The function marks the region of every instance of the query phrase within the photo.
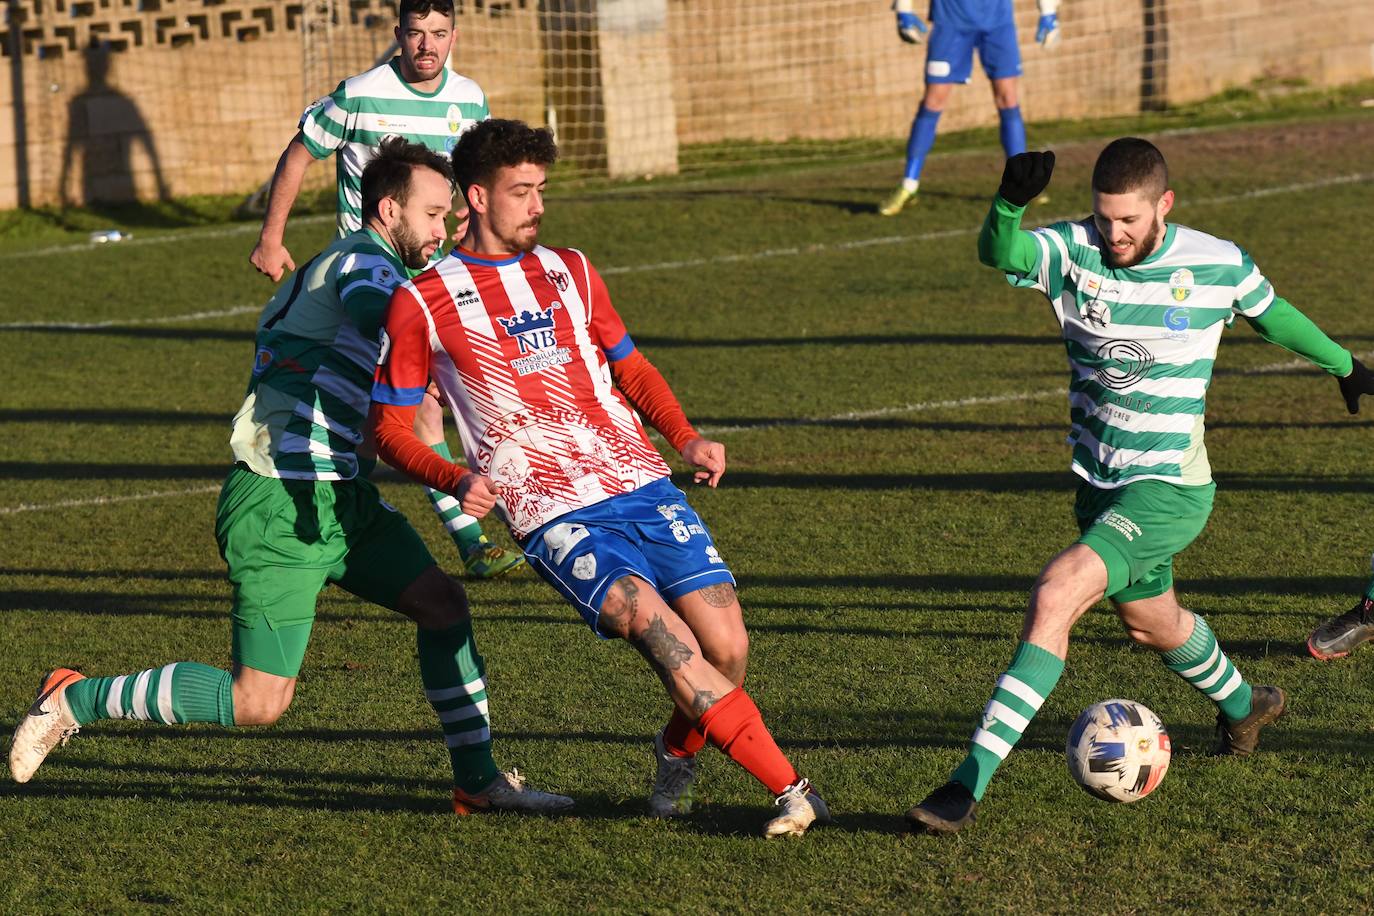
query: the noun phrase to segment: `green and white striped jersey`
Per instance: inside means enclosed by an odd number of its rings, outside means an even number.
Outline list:
[[[1039,255],[1031,275],[1007,274],[1011,285],[1038,289],[1048,295],[1061,328],[1069,359],[1072,466],[1075,472],[1096,486],[1114,488],[1141,479],[1157,479],[1183,485],[1203,485],[1212,480],[1203,440],[1205,400],[1222,331],[1239,315],[1254,319],[1266,311],[1275,300],[1273,289],[1245,251],[1232,243],[1183,226],[1167,224],[1161,248],[1132,268],[1111,268],[1101,255],[1102,240],[1091,218],[1080,222],[1061,222],[1032,231]]]
[[[291,479],[348,480],[358,473],[357,450],[370,406],[373,377],[379,354],[380,333],[391,291],[411,276],[395,252],[371,230],[360,230],[332,243],[279,287],[262,312],[258,325],[254,363],[245,401],[234,418],[230,445],[237,460],[259,475]]]
[[[342,237],[361,228],[361,174],[385,136],[397,135],[445,155],[452,150],[459,136],[474,124],[491,116],[485,96],[477,83],[445,67],[440,87],[431,93],[420,93],[401,77],[398,58],[341,82],[333,93],[317,101],[304,111],[299,126],[304,145],[317,160],[337,151],[337,234]]]

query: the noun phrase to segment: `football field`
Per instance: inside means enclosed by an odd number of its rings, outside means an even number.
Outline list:
[[[569,817],[454,817],[448,810],[448,760],[418,678],[413,625],[334,588],[325,591],[294,704],[274,728],[233,730],[103,722],[88,727],[23,786],[0,776],[0,912],[100,911],[683,912],[1348,912],[1374,909],[1369,853],[1374,836],[1374,647],[1322,665],[1303,646],[1314,624],[1349,607],[1366,581],[1374,542],[1374,401],[1349,418],[1332,379],[1237,322],[1223,337],[1209,400],[1207,444],[1219,489],[1208,529],[1175,562],[1180,599],[1206,619],[1250,682],[1284,686],[1291,706],[1251,759],[1211,758],[1214,708],[1147,651],[1134,647],[1105,603],[1077,625],[1065,675],[991,785],[972,827],[952,839],[908,834],[901,814],[947,778],[1016,642],[1029,588],[1046,560],[1074,540],[1064,348],[1047,302],[977,263],[975,237],[1002,171],[995,139],[932,157],[916,208],[887,220],[872,211],[900,174],[898,157],[754,174],[556,191],[556,171],[541,240],[583,249],[599,267],[636,342],[666,377],[699,430],[727,445],[730,464],[719,490],[688,489],[737,578],[752,639],[748,687],[782,748],[829,802],[835,822],[800,839],[763,840],[772,798],[715,749],[702,753],[696,811],[672,823],[646,816],[654,736],[669,708],[656,677],[629,646],[596,640],[567,605],[530,572],[468,586],[478,638],[487,662],[497,763],[577,800]],[[9,369],[0,422],[0,731],[12,730],[43,671],[60,664],[103,676],[185,659],[229,666],[228,587],[212,533],[216,494],[229,462],[229,423],[247,384],[256,316],[272,287],[247,264],[255,223],[144,231],[104,247],[58,232],[0,242],[0,336]],[[1239,242],[1283,296],[1366,362],[1373,362],[1374,109],[1346,106],[1272,122],[1150,134],[1168,158],[1179,201],[1170,219]],[[1081,708],[1111,696],[1137,700],[1160,714],[1174,742],[1173,764],[1159,789],[1136,805],[1109,805],[1079,790],[1064,767],[1064,737]],[[1086,216],[1090,167],[1104,139],[1064,135],[1048,202],[1028,211],[1030,224]],[[419,489],[391,474],[379,484],[452,571],[459,560]],[[300,264],[331,237],[331,220],[297,220],[286,241]]]

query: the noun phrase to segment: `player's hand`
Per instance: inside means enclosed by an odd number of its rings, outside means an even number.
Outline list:
[[[1049,50],[1053,48],[1058,44],[1060,37],[1060,31],[1056,13],[1050,13],[1040,16],[1036,34],[1036,40],[1044,49]]]
[[[1023,207],[1042,194],[1050,182],[1056,155],[1051,151],[1019,153],[1007,159],[998,193],[1003,199],[1016,206]]]
[[[492,480],[488,477],[471,472],[461,478],[454,494],[460,501],[463,512],[478,519],[485,517],[495,505],[499,494]]]
[[[289,252],[283,244],[269,242],[260,238],[257,244],[250,255],[250,261],[256,269],[274,282],[278,282],[286,270],[295,270],[296,266]]]
[[[699,437],[690,441],[683,446],[681,453],[684,459],[698,469],[694,474],[694,481],[699,484],[705,483],[715,489],[726,468],[726,458],[724,444]]]
[[[467,206],[463,206],[460,210],[455,211],[456,222],[456,226],[450,240],[456,245],[460,243],[465,237],[468,231],[469,223],[470,210]]]
[[[1344,399],[1349,413],[1353,415],[1359,413],[1359,403],[1361,394],[1374,394],[1374,375],[1356,358],[1352,358],[1352,370],[1349,375],[1337,379],[1341,395]]]
[[[428,383],[424,393],[425,396],[434,399],[441,408],[447,407],[448,403],[442,392],[432,378]]]
[[[896,14],[897,32],[902,41],[912,44],[920,44],[924,42],[929,27],[914,10],[912,0],[894,0],[892,8]]]

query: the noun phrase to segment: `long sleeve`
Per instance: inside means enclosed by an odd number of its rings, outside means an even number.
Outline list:
[[[1020,229],[1021,218],[1025,208],[1013,205],[999,196],[995,196],[978,238],[979,259],[982,263],[1008,273],[1027,275],[1035,269],[1038,257],[1038,248],[1029,231]]]
[[[663,376],[637,348],[623,359],[609,364],[617,386],[630,402],[667,440],[674,449],[680,452],[685,444],[698,436]]]
[[[1352,354],[1332,340],[1305,315],[1284,299],[1276,297],[1271,306],[1256,318],[1246,318],[1259,335],[1267,341],[1289,350],[1319,366],[1331,374],[1340,377],[1349,376],[1352,370]]]

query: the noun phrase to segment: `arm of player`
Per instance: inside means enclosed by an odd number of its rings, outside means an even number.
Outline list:
[[[979,236],[978,245],[980,262],[1010,273],[1027,275],[1035,269],[1038,259],[1038,248],[1031,233],[1020,229],[1021,218],[1027,205],[1044,191],[1051,179],[1056,155],[1051,151],[1021,153],[1007,159],[997,194]]]
[[[704,439],[692,426],[663,376],[639,350],[633,348],[626,357],[609,363],[613,380],[632,405],[688,462],[698,469],[693,476],[697,482],[716,487],[725,469],[725,452],[723,444]]]
[[[1046,50],[1052,49],[1058,44],[1060,37],[1060,31],[1057,16],[1058,0],[1038,0],[1038,9],[1040,16],[1037,26],[1036,41]]]
[[[1030,274],[1035,270],[1039,252],[1031,232],[1019,228],[1025,207],[1011,204],[999,196],[995,197],[978,238],[978,248],[979,258],[982,263],[1005,272],[1023,275]]]
[[[1358,414],[1360,394],[1374,394],[1374,376],[1347,350],[1332,340],[1310,319],[1284,299],[1276,296],[1270,306],[1258,316],[1246,318],[1260,336],[1270,342],[1296,353],[1336,377],[1349,413]]]
[[[295,269],[294,261],[284,245],[284,231],[292,207],[298,195],[307,168],[314,158],[304,144],[298,131],[297,136],[290,142],[280,157],[272,180],[266,212],[258,240],[250,256],[250,261],[259,272],[278,282],[285,271]]]
[[[903,41],[910,44],[919,44],[923,42],[928,31],[927,25],[915,11],[913,0],[893,0],[892,9],[896,16],[896,22],[899,38]]]
[[[598,272],[584,259],[589,315],[588,332],[607,358],[613,382],[634,408],[691,464],[698,469],[693,477],[698,482],[716,486],[725,469],[725,446],[701,437],[687,419],[678,401],[660,372],[637,350],[627,329],[611,302],[608,290]]]
[[[464,512],[478,518],[485,516],[495,504],[498,494],[492,481],[440,456],[414,433],[416,414],[429,383],[430,355],[427,322],[409,286],[402,286],[392,295],[382,336],[382,348],[374,378],[370,418],[379,457],[407,476],[436,490],[454,495],[460,500]]]

